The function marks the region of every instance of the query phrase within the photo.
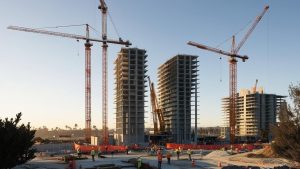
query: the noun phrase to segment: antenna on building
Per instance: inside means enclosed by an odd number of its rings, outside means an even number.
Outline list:
[[[256,92],[258,80],[257,78],[254,86],[253,89],[253,94],[257,93]]]

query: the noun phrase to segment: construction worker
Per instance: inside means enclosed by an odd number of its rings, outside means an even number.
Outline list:
[[[101,148],[99,146],[98,151],[98,158],[101,158]]]
[[[142,164],[142,160],[140,156],[139,155],[137,162],[137,168],[140,169]]]
[[[79,146],[76,151],[77,151],[77,154],[78,158],[81,158],[81,154]]]
[[[126,153],[128,156],[128,150],[129,152],[128,146],[126,146]]]
[[[95,161],[94,155],[95,157],[95,152],[94,147],[91,151],[92,161]]]
[[[157,149],[157,154],[161,153],[161,149],[159,149],[161,148]]]
[[[115,150],[112,150],[111,152],[111,156],[113,159],[114,151]]]
[[[155,155],[154,152],[154,148],[152,146],[150,150],[151,155]]]
[[[178,152],[179,150],[179,156],[182,151],[182,147],[179,147]]]
[[[201,148],[200,153],[200,157],[202,160],[203,154],[203,150]]]
[[[170,152],[168,151],[166,155],[168,162],[169,166],[170,165],[170,161],[171,157],[172,156]]]
[[[158,169],[161,169],[162,161],[162,159],[163,157],[161,152],[160,151],[157,155],[158,161]]]
[[[178,149],[175,149],[175,153],[177,154],[177,160],[179,160],[180,152]]]
[[[191,162],[191,156],[192,152],[189,148],[187,151],[188,157],[189,155],[189,159]]]

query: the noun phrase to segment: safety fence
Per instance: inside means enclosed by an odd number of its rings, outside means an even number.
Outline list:
[[[108,145],[102,145],[98,146],[90,145],[81,145],[74,143],[74,148],[75,150],[79,150],[82,153],[88,153],[92,151],[92,150],[104,152],[125,152],[127,148],[126,146],[122,146]]]
[[[180,149],[184,150],[191,149],[196,149],[211,150],[228,149],[241,150],[245,150],[252,151],[252,150],[260,147],[259,145],[249,144],[233,144],[215,145],[204,145],[186,144],[181,144],[171,143],[167,143],[166,146],[167,149]]]

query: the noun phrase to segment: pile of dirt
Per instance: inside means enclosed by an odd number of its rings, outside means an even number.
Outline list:
[[[255,152],[256,153],[251,153],[247,154],[247,157],[250,158],[277,158],[278,156],[272,149],[270,145],[265,146],[263,149],[262,149]]]
[[[231,155],[227,153],[229,152],[225,151],[215,150],[217,151],[212,151],[212,152],[205,156],[205,158],[217,158],[222,157],[229,156]]]

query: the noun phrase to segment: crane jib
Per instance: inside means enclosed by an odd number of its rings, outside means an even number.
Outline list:
[[[127,46],[129,46],[132,44],[128,41],[123,41],[119,40],[119,41],[108,39],[104,40],[93,38],[88,38],[84,36],[80,35],[70,34],[71,33],[66,33],[51,31],[36,29],[23,27],[15,26],[8,26],[7,29],[15,30],[19,31],[30,32],[34,33],[45,34],[55,36],[70,38],[80,40],[85,40],[97,42],[103,42],[115,44],[119,44]]]

